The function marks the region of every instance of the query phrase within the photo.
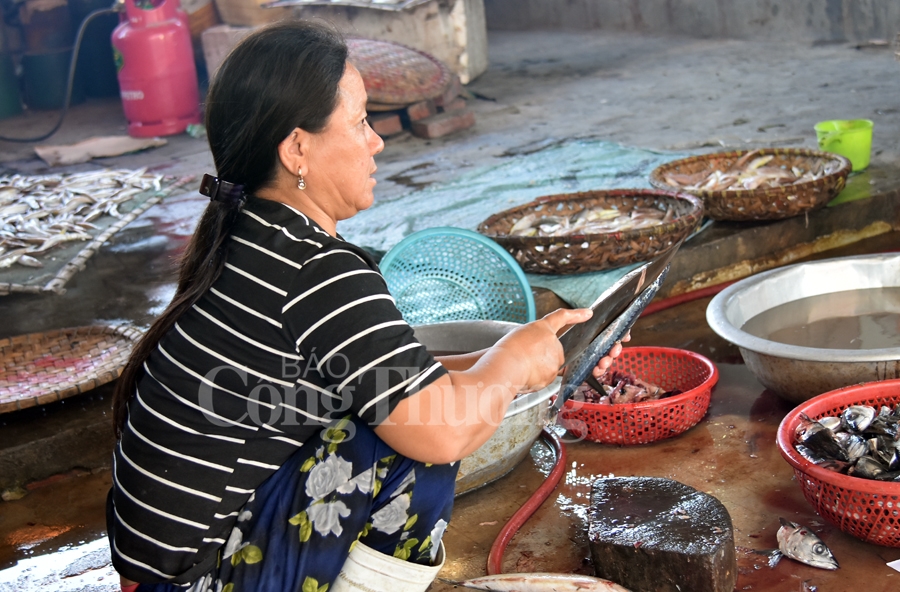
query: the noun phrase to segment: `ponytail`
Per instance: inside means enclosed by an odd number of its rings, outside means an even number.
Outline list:
[[[251,194],[273,182],[278,165],[277,146],[297,127],[316,134],[324,129],[337,104],[338,86],[346,65],[348,50],[341,37],[330,27],[305,21],[286,21],[257,30],[239,43],[225,59],[210,86],[206,106],[206,124],[208,137],[219,178],[243,186],[248,200],[254,200]],[[220,275],[226,262],[226,243],[240,215],[245,200],[210,201],[180,261],[176,293],[171,303],[136,345],[115,387],[113,410],[116,437],[120,437],[127,418],[127,405],[133,395],[144,364],[167,332],[210,288]]]

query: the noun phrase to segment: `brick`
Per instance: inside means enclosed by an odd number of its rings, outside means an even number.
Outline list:
[[[407,114],[410,122],[421,120],[432,116],[436,114],[437,110],[435,102],[429,99],[429,100],[422,101],[409,105],[406,109]]]
[[[449,112],[460,111],[466,109],[467,103],[466,99],[462,97],[457,97],[448,103],[445,103],[442,109],[445,112]]]
[[[381,113],[370,114],[368,117],[369,124],[378,135],[384,137],[395,135],[403,130],[401,119],[399,114],[395,112],[385,112]]]
[[[453,75],[449,84],[442,94],[433,99],[437,107],[444,107],[458,97],[463,94],[463,88],[460,80],[457,75]]]
[[[473,126],[475,122],[474,112],[467,110],[441,113],[425,119],[412,122],[412,130],[413,134],[419,137],[430,139],[441,137]]]

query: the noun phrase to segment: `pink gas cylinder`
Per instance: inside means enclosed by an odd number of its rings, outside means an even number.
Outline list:
[[[179,7],[178,0],[163,0],[157,5],[146,0],[125,0],[127,20],[117,26],[111,36],[125,116],[129,123],[128,132],[131,137],[148,137],[183,133],[189,124],[200,122],[199,90],[193,52],[186,14]]]

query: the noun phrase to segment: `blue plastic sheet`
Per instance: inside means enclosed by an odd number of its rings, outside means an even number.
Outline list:
[[[625,188],[649,188],[649,173],[658,165],[690,155],[685,153],[662,153],[599,140],[572,140],[563,142],[529,154],[510,156],[507,162],[473,171],[449,183],[437,184],[385,201],[376,200],[371,208],[340,224],[339,231],[350,242],[378,251],[387,251],[409,234],[431,227],[452,226],[473,230],[492,214],[533,200],[542,196],[591,190]],[[609,271],[557,276],[526,274],[530,285],[549,289],[572,306],[588,306],[605,289],[635,266],[629,266]]]

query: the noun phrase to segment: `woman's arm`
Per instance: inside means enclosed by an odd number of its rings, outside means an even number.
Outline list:
[[[435,357],[435,360],[442,364],[444,368],[451,372],[456,371],[466,371],[473,367],[489,349],[484,349],[479,351],[462,354],[448,355]]]
[[[375,428],[376,433],[398,453],[418,461],[442,464],[462,459],[482,445],[493,433],[502,420],[509,404],[518,393],[537,390],[553,382],[564,360],[562,347],[556,335],[564,325],[586,321],[591,315],[589,309],[566,310],[560,309],[537,321],[521,326],[504,337],[494,346],[480,355],[478,360],[468,369],[451,371],[415,394],[401,401],[384,422]]]

